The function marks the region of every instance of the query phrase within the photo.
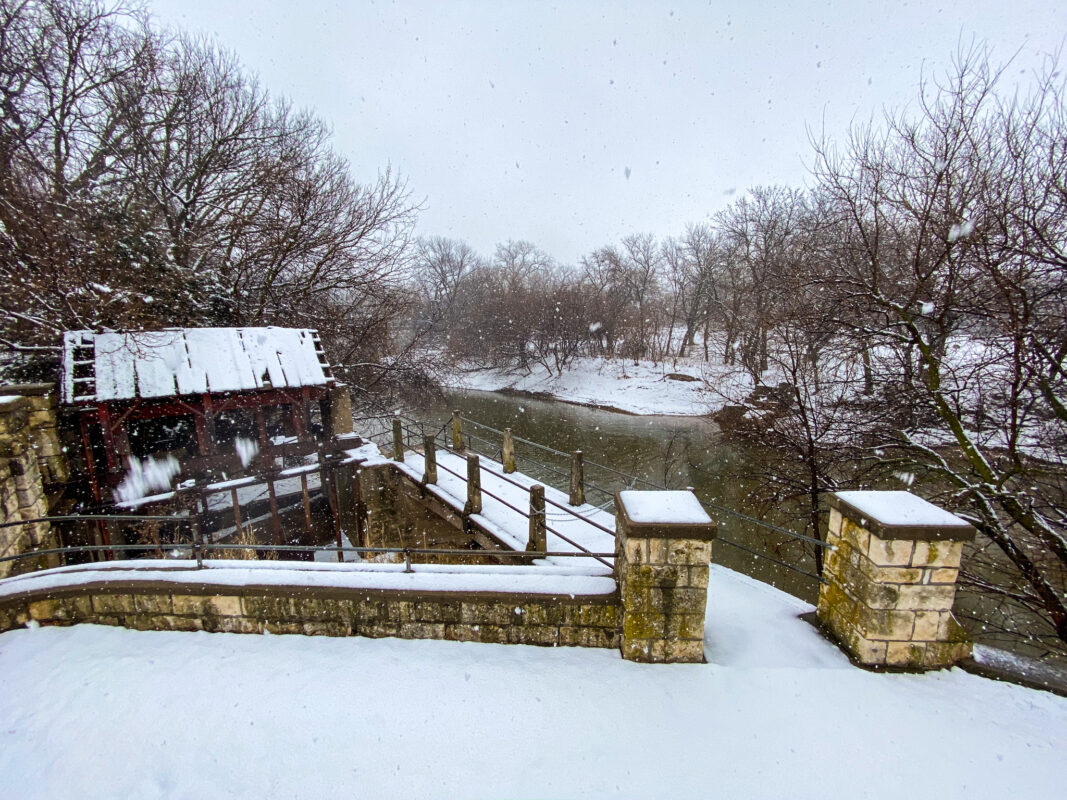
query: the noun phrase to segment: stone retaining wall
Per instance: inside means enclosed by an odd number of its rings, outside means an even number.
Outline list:
[[[618,648],[620,611],[617,595],[571,596],[349,589],[267,586],[194,585],[147,581],[117,585],[98,582],[60,590],[35,590],[0,600],[0,632],[22,627],[32,620],[45,625],[87,623],[120,626],[138,630],[163,630],[382,637],[391,637],[555,646]]]

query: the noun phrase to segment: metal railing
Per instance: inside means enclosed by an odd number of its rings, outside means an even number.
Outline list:
[[[790,530],[721,504],[702,499],[704,505],[721,515],[725,515],[763,531],[769,531],[793,541],[800,542],[823,549],[832,549],[832,545],[818,538]],[[826,580],[816,573],[745,545],[720,533],[715,540],[745,553],[821,583]],[[512,440],[556,457],[568,459],[573,455],[494,427],[457,413],[452,417],[502,437],[509,436]],[[585,460],[584,465],[618,477],[628,488],[643,487],[653,490],[667,490],[665,485],[592,461]],[[463,430],[462,435],[468,450],[496,460],[502,452],[502,446],[491,440]],[[530,457],[516,454],[515,458],[532,463],[541,474],[553,474],[565,479],[572,479],[570,473],[559,470],[544,462]],[[606,509],[614,503],[614,491],[585,479],[583,487],[608,499],[598,507]],[[418,427],[421,433],[436,427],[404,415],[399,415],[405,434],[411,434],[413,425]],[[448,421],[435,430],[434,439],[445,437],[444,445],[448,449],[453,449],[445,433],[452,421]],[[418,445],[410,445],[409,450],[418,451]],[[614,535],[614,532],[598,525],[601,529]],[[480,449],[475,443],[483,445]],[[505,476],[493,472],[499,477]]]

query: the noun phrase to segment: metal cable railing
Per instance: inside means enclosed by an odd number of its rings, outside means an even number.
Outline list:
[[[826,549],[832,549],[831,545],[817,538],[796,532],[711,501],[702,500],[706,506],[715,511],[764,530],[768,530],[790,539]],[[716,539],[729,546],[775,564],[797,574],[819,581],[823,580],[819,575],[765,553],[755,550],[721,534]],[[665,485],[591,461],[584,461],[585,466],[596,468],[624,479],[630,487],[641,485],[654,490],[667,490]],[[476,442],[490,449],[488,453],[479,453],[490,458],[499,457],[503,450],[494,442],[472,433],[465,431],[461,434],[467,442],[469,451],[479,452],[472,444]],[[615,531],[575,512],[572,508],[546,498],[546,504],[560,509],[569,516],[578,518],[590,525],[614,537]],[[521,443],[562,458],[572,458],[570,454],[511,433],[512,441]],[[569,473],[556,469],[550,465],[527,456],[520,456],[524,460],[531,463],[539,470],[569,479]],[[460,420],[504,437],[506,432],[461,415]],[[614,492],[588,481],[583,481],[583,487],[614,499]],[[500,472],[488,470],[494,475],[524,490],[529,489]],[[442,437],[449,425],[447,421],[437,431],[434,438]],[[401,419],[422,427],[422,422],[401,415]],[[410,426],[403,425],[405,434],[410,435],[412,430]],[[444,437],[444,447],[450,450],[448,438]],[[559,535],[558,531],[553,530],[554,535]]]

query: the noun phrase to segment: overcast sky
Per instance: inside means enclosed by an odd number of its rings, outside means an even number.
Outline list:
[[[1038,55],[1060,49],[1067,31],[1067,2],[808,2],[569,2],[565,3],[459,2],[323,2],[279,0],[151,0],[150,8],[161,23],[211,36],[238,56],[274,93],[287,95],[299,106],[310,107],[333,126],[336,148],[349,159],[357,179],[370,180],[389,163],[406,178],[414,198],[424,202],[418,233],[465,239],[486,255],[507,238],[531,240],[564,263],[630,233],[677,234],[757,184],[805,185],[810,131],[842,136],[851,122],[912,101],[921,75],[943,71],[961,41],[986,40],[1001,61],[1023,48],[1011,74],[1033,69]]]

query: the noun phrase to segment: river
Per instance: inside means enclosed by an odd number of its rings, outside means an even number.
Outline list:
[[[632,483],[597,464],[669,488],[693,488],[700,500],[753,514],[759,511],[750,506],[751,475],[758,471],[760,454],[726,439],[712,421],[703,418],[668,416],[637,416],[545,399],[492,392],[452,391],[415,409],[416,417],[440,427],[447,423],[453,409],[459,409],[464,417],[499,431],[511,427],[514,436],[558,450],[559,455],[516,441],[517,469],[553,485],[566,489],[570,452],[583,451],[588,501],[600,506],[610,501],[610,493]],[[712,517],[718,522],[720,541],[714,547],[714,561],[757,578],[814,603],[818,585],[815,579],[776,564],[772,558],[814,573],[810,547],[711,508]],[[500,435],[491,430],[465,422],[464,433],[476,437],[472,443],[476,451],[499,459]],[[633,488],[652,488],[638,483]]]

